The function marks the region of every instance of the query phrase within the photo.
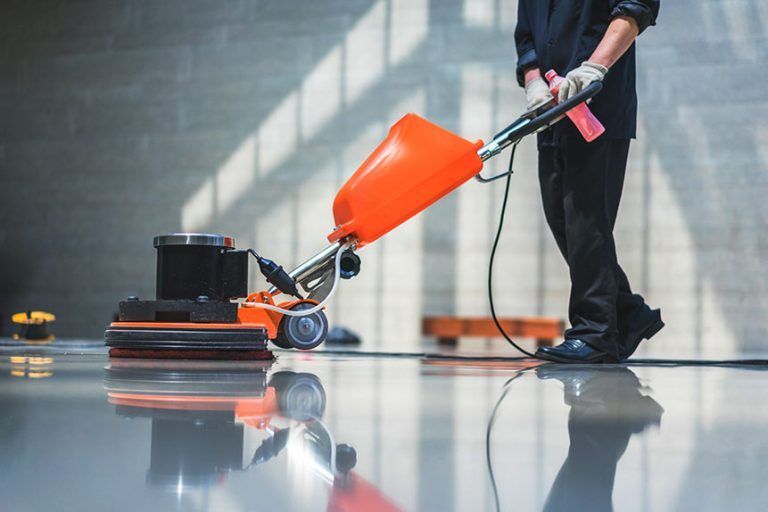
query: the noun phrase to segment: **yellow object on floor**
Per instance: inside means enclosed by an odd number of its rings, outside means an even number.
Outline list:
[[[50,325],[57,319],[54,314],[42,311],[31,311],[22,312],[14,314],[11,319],[13,323],[19,326],[18,332],[13,335],[13,339],[18,340],[23,340],[41,343],[50,342],[56,338],[49,330]]]

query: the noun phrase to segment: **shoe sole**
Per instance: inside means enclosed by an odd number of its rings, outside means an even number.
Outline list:
[[[553,362],[576,364],[586,364],[609,363],[614,363],[616,362],[614,358],[607,354],[603,354],[592,359],[584,360],[579,360],[567,358],[541,352],[537,352],[535,355],[537,358]]]

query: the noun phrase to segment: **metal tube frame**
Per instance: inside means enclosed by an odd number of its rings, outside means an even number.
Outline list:
[[[305,261],[288,273],[298,284],[305,278],[313,274],[334,260],[337,253],[344,245],[343,241],[338,241],[331,244]],[[278,292],[277,288],[273,286],[267,292],[273,295]]]

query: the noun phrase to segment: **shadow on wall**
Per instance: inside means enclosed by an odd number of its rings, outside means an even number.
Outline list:
[[[767,12],[758,0],[746,2],[700,2],[687,0],[663,4],[658,27],[653,28],[654,35],[641,43],[639,58],[642,65],[638,86],[641,97],[640,145],[646,174],[643,200],[646,220],[643,251],[644,271],[651,267],[648,262],[657,261],[658,274],[642,279],[674,319],[682,320],[677,328],[692,337],[696,354],[726,349],[738,353],[764,350],[768,328],[762,320],[768,310],[768,272],[765,265],[768,210],[766,206],[768,127],[765,114],[768,103],[759,88],[750,85],[768,81],[768,70],[763,64],[768,56]],[[654,197],[662,180],[672,192],[672,205]],[[653,179],[648,173],[648,168],[658,163],[662,176]],[[722,347],[732,339],[734,347]]]

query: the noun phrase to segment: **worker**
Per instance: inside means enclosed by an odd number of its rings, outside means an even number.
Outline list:
[[[557,346],[540,348],[536,356],[560,362],[616,362],[629,358],[643,339],[649,339],[664,326],[659,309],[653,311],[641,296],[632,292],[627,277],[617,261],[613,231],[622,190],[630,141],[636,134],[637,99],[635,85],[635,38],[648,27],[655,24],[660,0],[519,0],[515,38],[518,54],[517,79],[525,89],[528,108],[535,107],[553,98],[542,75],[552,68],[565,79],[559,90],[559,101],[571,98],[593,82],[602,81],[603,89],[590,104],[591,110],[605,127],[605,133],[593,143],[587,143],[568,119],[539,134],[539,178],[545,216],[559,248],[569,267],[571,288],[568,314],[571,326],[566,332],[564,342]]]

